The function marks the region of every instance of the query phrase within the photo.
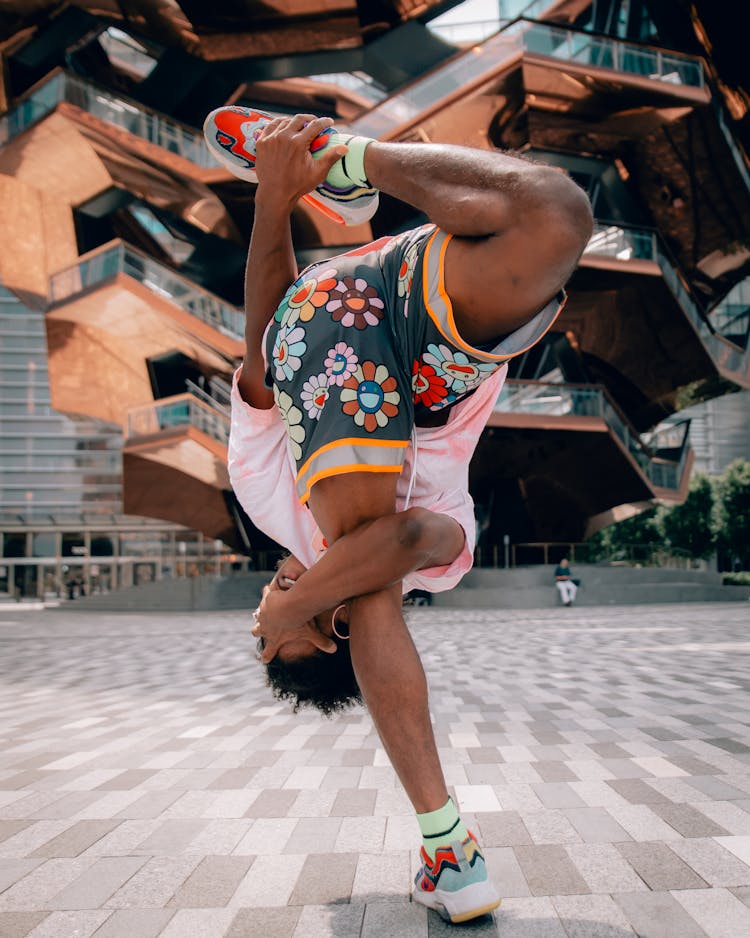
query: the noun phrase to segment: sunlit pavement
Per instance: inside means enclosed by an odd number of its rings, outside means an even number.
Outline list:
[[[417,822],[363,710],[330,721],[273,702],[254,657],[247,614],[118,615],[0,608],[0,934],[5,938],[153,938],[280,938],[495,935],[505,938],[740,938],[750,930],[750,604],[732,604],[499,611],[414,610],[409,617],[430,681],[435,722],[447,779],[467,820],[482,838],[492,875],[505,899],[500,911],[472,925],[455,929],[408,899],[419,847]]]

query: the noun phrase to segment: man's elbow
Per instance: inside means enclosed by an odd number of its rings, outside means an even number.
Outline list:
[[[594,222],[591,204],[587,194],[570,176],[553,169],[552,174],[554,181],[550,180],[550,184],[554,186],[554,192],[551,197],[557,209],[558,216],[563,223],[568,235],[571,246],[577,257],[582,253],[591,238]]]
[[[427,522],[430,513],[420,508],[411,508],[398,514],[399,524],[397,537],[400,548],[409,553],[417,562],[429,558],[434,546],[430,534],[430,527]]]

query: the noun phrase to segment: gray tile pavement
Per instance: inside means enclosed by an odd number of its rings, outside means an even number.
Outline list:
[[[295,715],[270,697],[251,652],[247,616],[232,613],[128,615],[0,610],[0,936],[6,938],[436,938],[459,933],[510,938],[731,938],[750,933],[750,612],[741,604],[495,611],[414,610],[409,619],[428,674],[436,733],[449,784],[467,818],[484,840],[490,870],[506,900],[494,916],[457,930],[408,899],[420,842],[415,817],[365,713],[358,709],[329,722],[308,711]]]

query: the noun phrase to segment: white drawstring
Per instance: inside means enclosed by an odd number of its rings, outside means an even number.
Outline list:
[[[413,426],[411,435],[413,450],[413,460],[410,478],[404,505],[404,512],[408,509],[413,488],[417,469],[417,462],[418,450],[416,426]]]

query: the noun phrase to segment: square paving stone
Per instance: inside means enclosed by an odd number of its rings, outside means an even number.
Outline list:
[[[325,903],[349,902],[356,868],[357,856],[350,854],[315,854],[307,857],[289,901],[289,905],[317,905]]]
[[[718,888],[699,892],[691,891],[678,891],[673,893],[674,898],[685,908],[688,913],[706,932],[712,938],[734,938],[750,934],[750,909],[727,890]]]
[[[488,813],[478,812],[476,816],[481,836],[481,842],[484,847],[508,847],[532,844],[532,839],[519,814],[515,811],[501,811]]]
[[[612,897],[622,909],[638,938],[707,938],[707,934],[669,892],[661,892],[617,894]]]
[[[682,889],[706,888],[708,884],[671,850],[666,844],[656,843],[619,843],[617,848],[648,886],[655,891]]]
[[[24,938],[39,924],[50,914],[46,911],[28,911],[22,912],[0,912],[0,935],[4,938]]]
[[[162,909],[128,909],[115,911],[95,933],[95,938],[158,938],[174,914],[174,910]]]
[[[301,911],[300,907],[285,907],[283,908],[262,908],[240,909],[233,920],[224,938],[249,938],[256,934],[261,938],[291,938],[295,930]]]
[[[221,907],[226,905],[247,873],[254,858],[246,856],[208,856],[203,859],[196,868],[179,888],[169,903],[170,906],[199,908],[204,907]]]
[[[729,831],[717,824],[696,808],[687,804],[656,804],[651,809],[684,837],[712,837],[729,835]]]
[[[78,822],[28,855],[34,857],[76,857],[119,825],[117,820],[88,820]]]
[[[541,846],[519,846],[514,848],[514,852],[533,896],[581,894],[589,894],[590,890],[587,884],[574,865],[564,847],[556,845],[543,845]]]

